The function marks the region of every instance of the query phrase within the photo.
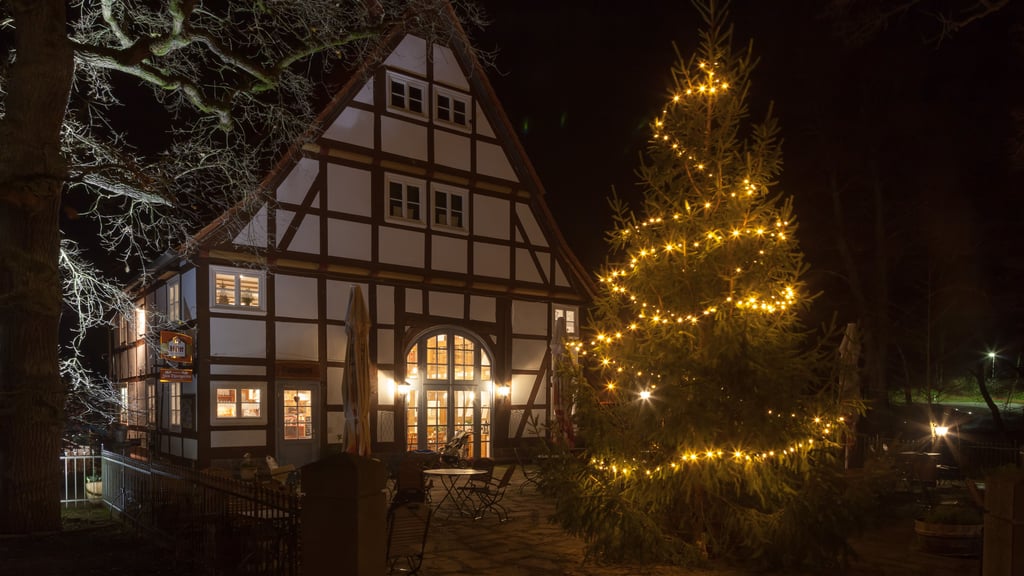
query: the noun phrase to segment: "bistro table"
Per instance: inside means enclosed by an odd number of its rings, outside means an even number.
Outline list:
[[[435,508],[436,513],[447,500],[457,513],[461,515],[467,512],[462,509],[462,500],[456,492],[456,490],[460,485],[465,485],[475,476],[487,474],[487,470],[468,468],[438,468],[434,469],[427,469],[422,472],[426,475],[440,477],[445,493]]]

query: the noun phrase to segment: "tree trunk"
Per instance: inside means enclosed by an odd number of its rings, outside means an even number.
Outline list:
[[[64,0],[6,0],[14,21],[16,58],[12,66],[5,101],[6,114],[0,121],[0,322],[0,534],[59,530],[61,473],[58,466],[64,418],[64,388],[58,370],[59,323],[62,299],[58,263],[60,235],[58,215],[67,169],[60,153],[60,131],[64,120],[73,72],[73,51],[66,35],[66,6]]]
[[[985,361],[981,361],[975,375],[979,390],[993,417],[993,423],[997,432],[1001,434],[1005,434],[1005,426],[998,408],[992,398],[987,386],[987,382],[985,368]]]

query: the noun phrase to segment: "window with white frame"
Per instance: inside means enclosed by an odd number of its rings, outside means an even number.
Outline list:
[[[556,322],[560,318],[565,318],[565,325],[566,335],[572,337],[578,336],[577,316],[577,312],[575,308],[555,306],[554,311],[554,318]]]
[[[265,384],[258,382],[232,382],[216,381],[211,384],[211,403],[213,407],[211,422],[216,425],[251,424],[266,423]]]
[[[180,277],[176,276],[167,282],[166,286],[167,290],[167,305],[166,316],[168,321],[175,322],[180,321],[182,316],[181,311],[181,288]]]
[[[433,224],[440,226],[462,230],[466,230],[466,192],[447,189],[433,189]]]
[[[435,92],[435,117],[438,121],[462,127],[467,127],[469,118],[469,97],[447,90],[438,87]]]
[[[211,305],[217,307],[259,311],[265,309],[264,286],[264,275],[259,272],[243,269],[237,269],[213,267],[211,271]]]
[[[166,382],[168,401],[168,405],[169,425],[171,429],[180,429],[181,425],[181,382]]]
[[[156,383],[151,381],[147,383],[147,424],[151,427],[155,426],[157,422],[156,405]]]
[[[426,83],[404,76],[389,72],[387,76],[388,88],[388,109],[397,110],[421,116],[424,115],[424,101],[427,90]]]
[[[387,178],[387,219],[401,221],[422,223],[425,197],[425,186],[423,181],[390,175]]]

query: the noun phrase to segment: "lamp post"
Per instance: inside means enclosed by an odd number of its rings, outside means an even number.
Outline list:
[[[995,365],[996,353],[994,352],[990,352],[989,351],[988,356],[991,360],[991,379],[993,379],[994,381],[995,375]]]

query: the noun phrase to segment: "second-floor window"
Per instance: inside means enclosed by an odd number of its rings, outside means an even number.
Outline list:
[[[574,337],[578,336],[578,330],[576,312],[576,308],[555,307],[554,312],[554,318],[556,322],[560,318],[564,318],[566,335],[570,337]]]
[[[263,274],[254,271],[222,268],[211,268],[211,275],[213,282],[212,298],[214,306],[253,310],[261,310],[265,308],[263,293]]]
[[[433,199],[433,222],[435,225],[452,228],[462,229],[466,229],[465,216],[465,193],[451,190],[434,190]]]
[[[167,282],[167,320],[171,322],[177,322],[181,320],[181,285],[179,277],[176,277]]]
[[[387,202],[387,218],[416,222],[423,222],[424,186],[422,182],[391,176],[387,182],[388,197]]]

